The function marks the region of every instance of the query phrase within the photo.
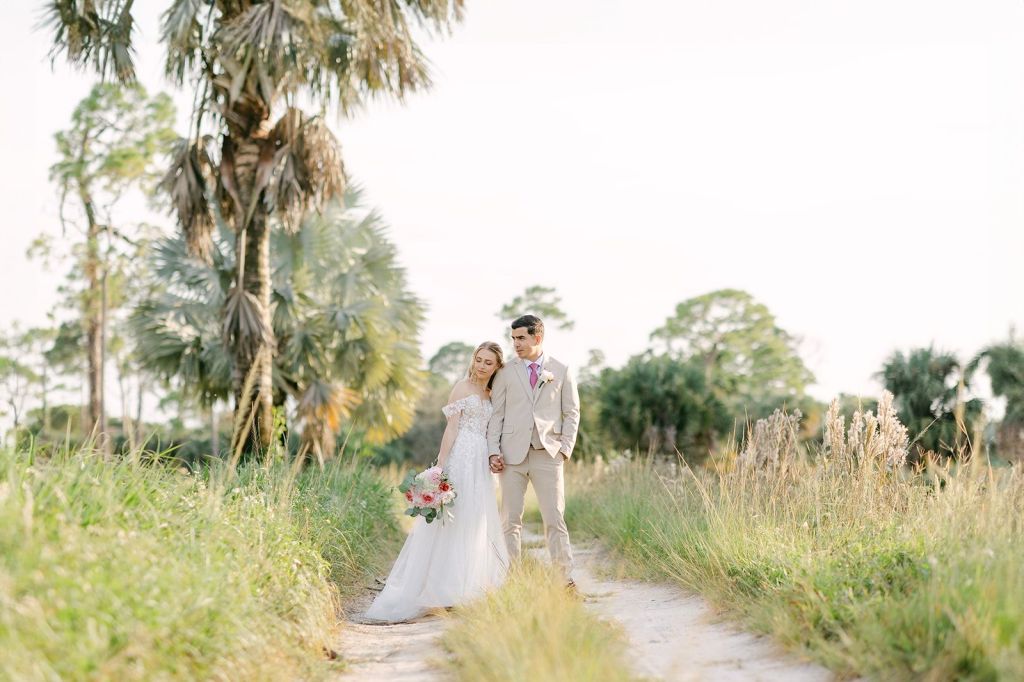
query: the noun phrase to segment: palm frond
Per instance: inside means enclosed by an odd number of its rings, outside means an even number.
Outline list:
[[[412,16],[418,20],[419,27],[428,30],[432,29],[443,32],[449,29],[453,23],[461,21],[464,17],[464,0],[405,0],[402,4],[413,9]],[[399,3],[392,0],[394,7],[399,9]]]
[[[202,327],[203,316],[196,317],[186,308],[179,307],[173,299],[162,298],[146,301],[135,309],[129,321],[143,367],[166,383],[177,382],[185,393],[205,405],[214,400],[227,398],[230,393],[230,367],[225,349],[218,343],[210,343],[210,330]]]
[[[343,197],[346,181],[339,142],[320,117],[308,117],[298,109],[290,108],[275,125],[271,135],[279,149],[275,172],[266,195],[269,211],[276,212],[287,231],[297,231],[304,216],[310,210],[321,212],[328,201]]]
[[[180,86],[184,84],[188,75],[202,64],[205,35],[201,15],[204,5],[208,5],[207,12],[215,12],[215,4],[204,0],[173,0],[161,18],[161,39],[167,46],[167,58],[165,64],[165,73],[175,84]]]
[[[321,464],[333,454],[337,432],[343,420],[351,415],[352,411],[360,402],[358,394],[338,384],[317,380],[310,383],[302,392],[298,399],[297,413],[301,429],[300,453],[313,453]]]
[[[242,202],[235,172],[235,144],[231,136],[225,136],[222,143],[217,188],[217,193],[221,215],[238,231],[244,226],[246,209]]]
[[[212,234],[214,226],[214,216],[209,200],[209,184],[212,180],[213,168],[207,149],[210,139],[205,137],[197,143],[184,139],[179,140],[173,153],[169,169],[159,185],[160,189],[167,194],[186,239],[191,254],[209,263],[212,249]]]
[[[136,78],[132,40],[134,28],[134,19],[131,12],[133,0],[51,0],[45,10],[43,25],[51,30],[53,37],[53,46],[50,52],[51,61],[55,62],[61,54],[72,64],[78,67],[92,67],[103,78],[114,78],[123,83],[133,82]]]
[[[282,0],[268,0],[264,2],[253,3],[222,24],[220,38],[225,52],[234,56],[254,54],[266,59],[268,64],[281,64],[285,63],[270,61],[289,59],[286,53],[296,51],[296,41],[302,34],[313,10],[308,3],[289,3]]]
[[[234,286],[229,292],[225,301],[224,308],[222,332],[224,343],[229,348],[241,349],[251,357],[255,357],[257,349],[271,340],[273,331],[265,324],[260,313],[260,305],[258,299],[251,293]]]
[[[200,302],[204,305],[212,305],[219,308],[232,283],[234,272],[234,245],[228,230],[222,228],[218,239],[212,240],[211,260],[204,261],[192,255],[183,234],[158,240],[151,249],[150,265],[156,279],[167,292],[186,299]]]

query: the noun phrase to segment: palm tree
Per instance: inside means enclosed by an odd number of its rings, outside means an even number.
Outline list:
[[[342,196],[345,180],[338,143],[320,115],[308,115],[295,105],[305,95],[324,108],[336,105],[347,112],[374,94],[402,95],[429,84],[425,61],[412,36],[410,24],[442,31],[461,18],[463,0],[206,0],[170,0],[163,15],[162,40],[167,48],[165,73],[180,86],[189,83],[197,92],[192,131],[180,144],[163,183],[192,254],[210,258],[216,214],[234,230],[237,270],[222,313],[223,331],[232,354],[232,390],[237,410],[255,410],[252,430],[236,432],[234,440],[247,439],[251,449],[269,442],[272,426],[274,333],[271,297],[271,229],[276,225],[295,233],[308,209],[322,210],[331,198]],[[53,58],[63,55],[72,62],[126,82],[134,81],[132,0],[50,0],[47,19],[54,38]],[[254,390],[243,395],[247,382]]]
[[[963,368],[954,355],[929,347],[913,349],[906,354],[897,350],[887,359],[878,375],[885,389],[893,393],[900,420],[906,425],[918,451],[933,451],[959,455],[965,431],[981,416],[982,404],[978,399],[964,400],[964,394],[969,388],[970,372]]]
[[[411,426],[424,380],[416,341],[422,319],[422,303],[409,292],[405,274],[397,264],[397,251],[387,238],[380,214],[362,209],[358,192],[349,190],[347,208],[332,202],[322,214],[310,214],[293,235],[277,231],[273,236],[273,331],[277,344],[273,369],[273,403],[280,407],[293,397],[302,431],[302,449],[322,461],[331,455],[341,421],[345,420],[362,431],[370,442],[383,442],[399,436]],[[150,294],[137,309],[131,320],[143,366],[167,382],[175,382],[205,407],[231,394],[231,358],[221,342],[219,312],[231,294],[236,253],[234,232],[225,228],[213,242],[208,262],[190,255],[183,236],[161,240],[154,246]]]
[[[1005,342],[992,345],[982,351],[971,363],[972,369],[987,360],[986,372],[989,376],[993,394],[1006,400],[1005,412],[998,431],[998,450],[1001,457],[1008,460],[1024,460],[1024,347],[1011,331],[1010,338]]]
[[[655,452],[674,452],[678,448],[699,458],[713,449],[717,438],[728,430],[732,421],[726,404],[716,396],[706,381],[704,367],[698,358],[684,360],[648,352],[632,357],[621,369],[604,369],[598,382],[592,389],[598,398],[599,407],[590,426],[598,426],[608,434],[617,448],[645,447]]]

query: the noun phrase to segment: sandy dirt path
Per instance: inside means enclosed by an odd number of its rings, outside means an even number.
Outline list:
[[[719,619],[706,601],[671,584],[604,578],[607,561],[595,545],[579,545],[574,549],[577,567],[574,576],[586,606],[602,618],[619,623],[629,640],[633,670],[638,677],[676,682],[716,681],[735,682],[825,682],[836,678],[825,668],[790,656],[766,637],[751,634]],[[449,678],[441,665],[446,655],[439,643],[445,620],[430,616],[407,623],[388,625],[371,624],[359,619],[377,592],[369,591],[347,606],[348,617],[335,648],[349,666],[339,679],[348,682],[441,682]],[[534,529],[524,529],[524,544],[536,557],[547,560],[542,538]]]
[[[574,577],[588,607],[602,617],[620,623],[629,639],[633,670],[638,676],[676,682],[693,682],[701,680],[732,682],[774,681],[797,682],[822,682],[835,679],[834,675],[824,667],[800,660],[788,654],[766,637],[751,634],[717,618],[714,611],[703,598],[685,592],[672,584],[602,579],[600,552],[594,548],[583,546],[575,550],[577,568]]]
[[[450,678],[441,666],[446,654],[438,643],[445,623],[440,617],[428,616],[411,622],[386,625],[372,624],[360,618],[378,593],[367,589],[363,596],[346,605],[346,618],[335,649],[348,666],[338,679],[347,682],[442,682]]]

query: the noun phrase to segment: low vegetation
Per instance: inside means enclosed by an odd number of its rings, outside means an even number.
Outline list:
[[[452,655],[450,665],[457,679],[466,681],[491,680],[498,682],[520,682],[524,680],[544,680],[608,682],[631,680],[626,664],[626,643],[622,633],[614,626],[588,612],[579,598],[568,592],[552,568],[536,561],[528,560],[515,567],[505,585],[487,596],[455,611],[454,621],[443,636],[443,643]]]
[[[388,489],[374,475],[362,470],[307,471],[297,476],[284,464],[248,467],[233,473],[227,466],[196,473],[162,464],[159,456],[140,453],[113,463],[83,450],[39,461],[32,452],[0,451],[0,667],[11,680],[63,679],[318,679],[330,670],[325,653],[336,626],[340,598],[391,552],[397,532]]]
[[[1024,673],[1024,473],[1017,467],[994,468],[980,457],[910,469],[903,462],[908,449],[907,433],[896,418],[891,396],[885,395],[876,414],[856,414],[848,428],[835,408],[829,413],[824,442],[812,458],[803,454],[788,431],[796,427],[792,418],[779,414],[755,430],[738,456],[717,460],[718,470],[638,462],[578,469],[567,487],[569,526],[594,534],[616,550],[625,570],[637,576],[668,578],[707,596],[754,626],[842,673],[889,679],[1022,679]]]

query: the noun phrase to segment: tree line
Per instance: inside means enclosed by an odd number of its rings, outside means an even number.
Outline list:
[[[742,440],[753,422],[779,411],[801,414],[802,439],[821,439],[827,404],[815,400],[805,391],[815,378],[800,357],[798,339],[780,327],[770,310],[747,292],[725,288],[682,301],[664,323],[649,334],[650,348],[632,357],[621,367],[606,367],[602,352],[592,349],[588,363],[576,369],[583,399],[578,452],[584,457],[604,456],[617,451],[679,453],[693,463]],[[1011,462],[1024,458],[1024,344],[1011,332],[1005,341],[988,346],[966,361],[933,346],[892,351],[874,377],[894,396],[897,413],[909,430],[911,463],[930,457],[961,457],[970,447]],[[380,459],[430,459],[445,424],[439,415],[450,385],[464,374],[471,345],[456,341],[442,347],[429,361],[429,390],[420,404],[415,425],[408,434],[377,452]],[[563,310],[554,288],[532,287],[498,311],[497,316],[506,321],[514,311],[535,310],[567,329],[574,323]],[[1004,415],[995,423],[986,423],[982,402],[975,393],[983,376],[988,378],[993,397],[1005,404]],[[854,412],[878,409],[875,396],[839,395],[839,409],[849,418]]]
[[[54,135],[59,158],[50,170],[61,215],[60,234],[36,239],[29,253],[42,264],[66,268],[58,303],[42,327],[8,329],[0,339],[0,401],[18,436],[45,442],[89,438],[108,455],[156,437],[207,454],[249,456],[282,441],[321,463],[343,448],[384,459],[422,457],[436,446],[439,405],[471,350],[461,341],[444,346],[425,367],[416,344],[424,307],[409,288],[380,214],[366,206],[346,173],[339,143],[323,120],[328,107],[347,113],[374,96],[401,97],[429,84],[427,67],[409,28],[412,22],[443,33],[462,18],[461,0],[382,5],[259,2],[209,3],[169,0],[160,28],[170,82],[195,91],[185,136],[172,128],[176,115],[169,96],[148,94],[134,74],[132,2],[56,0],[48,5],[46,28],[53,40],[52,56],[104,77],[74,111],[68,128]],[[585,406],[579,451],[586,455],[612,449],[675,452],[697,459],[741,434],[746,424],[779,408],[803,411],[807,431],[820,429],[823,407],[805,394],[813,377],[799,355],[797,339],[780,327],[768,308],[744,291],[727,289],[684,300],[650,336],[650,347],[618,368],[607,367],[598,348],[579,371]],[[982,440],[1007,459],[1021,457],[1024,405],[1021,343],[1012,334],[965,361],[934,347],[895,351],[877,375],[894,396],[918,454],[959,452],[967,439]],[[554,289],[534,285],[496,312],[503,323],[527,309],[566,331],[574,325]],[[175,218],[176,232],[127,217],[125,206],[140,199]],[[999,424],[985,424],[975,382],[984,375],[1006,410]],[[174,417],[160,430],[144,423],[144,397],[156,395]],[[117,388],[118,417],[106,390],[109,382]],[[301,99],[322,109],[312,114],[296,105]],[[870,400],[846,395],[848,408]]]

